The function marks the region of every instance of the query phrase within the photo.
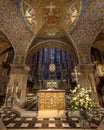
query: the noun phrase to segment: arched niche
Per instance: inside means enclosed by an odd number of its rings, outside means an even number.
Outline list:
[[[6,97],[6,92],[7,84],[9,80],[10,67],[11,66],[9,65],[13,63],[14,55],[14,50],[9,40],[5,34],[1,31],[0,32],[0,94],[1,106],[4,101],[5,95]]]
[[[26,59],[26,63],[30,68],[29,77],[28,81],[29,80],[34,83],[37,83],[36,87],[37,85],[40,90],[42,85],[43,89],[45,87],[44,82],[46,82],[46,80],[54,80],[58,82],[62,85],[64,81],[67,82],[66,85],[67,86],[70,79],[70,74],[73,70],[74,66],[78,64],[79,62],[79,58],[76,46],[75,45],[69,35],[62,26],[55,24],[46,24],[42,26],[42,27],[38,32],[31,43],[28,50]],[[57,50],[58,49],[59,49],[61,54],[63,50],[71,58],[68,58],[68,62],[71,64],[70,67],[70,73],[67,69],[67,78],[63,80],[63,76],[59,76],[61,77],[60,79],[56,78],[57,76],[57,75],[55,71],[54,74],[56,77],[54,79],[50,79],[48,75],[48,78],[46,79],[43,78],[41,79],[38,78],[38,74],[37,70],[39,69],[36,69],[36,71],[33,69],[36,68],[40,68],[38,67],[40,66],[36,67],[37,66],[33,63],[37,61],[35,61],[35,55],[36,55],[45,49],[47,50],[47,48],[52,48]],[[49,68],[50,64],[49,62],[47,68],[49,69],[47,70],[49,75],[50,75]],[[54,62],[56,68],[57,64]],[[60,62],[61,66],[60,68],[62,68],[62,64]],[[50,52],[48,54],[47,52],[48,58]],[[54,55],[54,57],[58,57],[56,56]],[[43,74],[46,72],[42,72]],[[66,88],[64,87],[63,87],[64,89]],[[44,56],[44,51],[43,54]],[[42,69],[44,68],[43,66]],[[63,69],[61,72],[62,73]],[[40,81],[40,84],[38,84],[39,83]],[[68,65],[67,66],[68,68]]]
[[[90,57],[93,64],[94,61],[96,61],[101,64],[104,63],[104,28],[98,35],[93,43],[91,47],[90,53]]]
[[[96,86],[98,94],[99,100],[100,105],[104,107],[104,70],[103,72],[104,68],[104,29],[103,29],[96,38],[93,44],[92,45],[90,53],[91,62],[94,64],[94,71]]]
[[[45,40],[47,41],[43,41],[38,43],[28,50],[26,61],[26,63],[27,65],[30,58],[31,57],[36,53],[42,48],[49,47],[54,47],[61,48],[65,50],[72,55],[73,55],[73,56],[77,65],[79,62],[78,56],[76,51],[74,47],[73,49],[71,45],[70,47],[67,43],[57,40]]]
[[[75,49],[70,46],[64,42],[56,40],[50,40],[46,41],[40,42],[35,45],[28,51],[26,63],[30,68],[29,77],[29,79],[27,79],[31,82],[30,84],[29,82],[30,87],[32,84],[31,83],[32,83],[35,84],[37,83],[39,88],[36,89],[40,89],[45,88],[45,83],[49,80],[54,80],[58,82],[58,84],[62,84],[59,86],[65,86],[62,88],[60,87],[59,89],[68,89],[68,88],[70,85],[70,74],[73,70],[74,66],[76,66],[78,63],[78,58],[76,54]],[[48,61],[46,67],[45,65],[41,67],[41,70],[44,70],[42,71],[40,71],[39,66],[45,64],[45,49],[47,52],[47,57]],[[59,72],[61,76],[58,77],[57,71],[58,65],[57,58],[59,54],[60,59],[59,63],[60,71],[61,72]],[[55,72],[53,72],[51,73],[49,69],[50,64],[54,64],[56,68]],[[41,57],[42,55],[43,59],[42,63],[39,62],[39,59],[36,60],[37,55],[42,52]],[[45,74],[45,67],[47,70],[47,78],[44,77],[46,76],[41,77],[40,79],[39,74],[39,73],[43,73],[44,76]],[[50,61],[51,57],[51,50],[52,48],[54,57],[53,55],[54,60],[52,61]],[[64,53],[66,54],[65,61],[63,61],[64,56],[63,58]],[[55,78],[51,78],[52,75]],[[56,51],[59,50],[59,53]],[[66,63],[67,61],[67,65]],[[64,76],[65,75],[67,76]]]

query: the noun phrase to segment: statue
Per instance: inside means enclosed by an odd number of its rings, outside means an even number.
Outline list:
[[[104,77],[104,64],[99,64],[96,66],[97,74],[99,77]]]

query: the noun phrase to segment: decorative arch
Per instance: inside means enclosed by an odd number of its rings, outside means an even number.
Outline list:
[[[1,59],[0,60],[3,66],[1,66],[5,68],[3,69],[7,69],[9,66],[10,69],[10,65],[12,61],[13,63],[14,55],[15,51],[13,46],[12,45],[12,44],[8,38],[3,31],[0,30],[0,57]],[[6,67],[7,65],[8,67]],[[2,60],[4,61],[1,61]]]
[[[46,40],[48,41],[43,41],[38,43],[31,48],[28,52],[27,54],[26,63],[27,63],[30,57],[31,57],[40,50],[40,48],[50,47],[48,46],[52,47],[55,47],[62,48],[68,52],[68,53],[72,54],[75,58],[78,64],[79,62],[79,61],[77,53],[75,49],[75,48],[70,47],[67,43],[57,40]]]
[[[103,57],[104,53],[104,29],[101,30],[103,31],[100,31],[98,35],[91,46],[90,51],[90,57],[92,62],[97,62],[97,64],[102,64],[104,61],[104,55]]]
[[[96,37],[102,29],[104,25],[104,20],[103,16],[104,12],[103,9],[104,5],[104,1],[95,1],[87,0],[83,0],[82,3],[83,4],[82,9],[80,14],[79,19],[77,22],[76,26],[74,28],[70,33],[75,44],[76,44],[79,54],[80,60],[81,58],[81,63],[84,64],[91,63],[89,55],[90,53],[90,48]]]
[[[11,69],[10,64],[12,64],[14,59],[14,48],[11,43],[11,42],[8,37],[7,35],[6,37],[5,31],[4,33],[1,29],[0,32],[0,98],[2,95],[3,99],[2,99],[3,101],[6,95],[7,83],[8,85],[10,71]]]
[[[21,54],[21,57],[24,57],[22,58],[21,59],[21,63],[25,62],[24,61],[25,55],[27,53],[25,53],[28,48],[29,45],[32,38],[33,34],[29,28],[26,24],[25,20],[23,18],[20,7],[21,1],[16,1],[18,0],[12,2],[8,1],[10,2],[0,2],[1,9],[0,12],[0,19],[1,19],[0,23],[0,27],[1,29],[6,35],[11,42],[12,45],[15,51],[15,57],[14,62],[18,63],[18,56],[19,58]],[[7,7],[9,8],[4,8]]]

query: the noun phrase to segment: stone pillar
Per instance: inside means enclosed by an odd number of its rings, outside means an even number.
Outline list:
[[[24,103],[26,99],[26,89],[27,85],[28,73],[29,69],[30,71],[29,67],[24,64],[11,64],[10,80],[9,81],[7,88],[7,102],[9,98],[10,100],[12,105],[18,105],[18,106]]]
[[[78,76],[78,81],[81,87],[85,88],[86,90],[90,90],[90,96],[97,104],[98,106],[99,104],[98,96],[96,88],[96,84],[94,76],[94,69],[93,64],[80,64],[77,66],[78,72],[80,72],[81,73],[79,77]]]

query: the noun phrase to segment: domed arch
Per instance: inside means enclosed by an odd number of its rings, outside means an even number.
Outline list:
[[[72,52],[76,58],[79,64],[80,61],[78,52],[75,44],[74,43],[74,42],[70,36],[64,29],[62,26],[58,25],[43,25],[36,35],[34,35],[34,37],[31,43],[27,52],[27,56],[26,61],[28,58],[28,56],[31,52],[36,51],[35,47],[38,48],[39,48],[40,44],[42,48],[43,46],[47,45],[45,46],[50,46],[52,45],[65,48],[66,50],[70,52],[71,49],[72,51]]]
[[[47,73],[52,76],[48,69],[50,64],[53,63],[56,67],[56,72],[57,70],[59,65],[61,69],[60,71],[60,75],[54,72],[55,77],[58,77],[52,80],[57,80],[57,83],[58,81],[60,85],[61,83],[61,78],[64,85],[65,84],[66,87],[68,84],[67,82],[71,79],[70,74],[75,66],[79,63],[79,61],[76,50],[71,46],[70,46],[66,43],[57,39],[57,40],[53,39],[47,40],[46,40],[39,42],[30,48],[30,50],[28,50],[26,61],[26,63],[30,68],[29,76],[32,78],[31,81],[36,82],[38,81],[39,84],[41,84],[41,82],[47,82],[51,78],[53,77],[47,77],[43,71],[41,72],[45,75],[44,76],[42,80],[39,76],[39,72],[40,74],[42,69],[44,72],[47,67]],[[42,64],[44,66],[44,70],[42,66],[41,70],[39,70],[39,65],[41,68],[41,65],[38,57],[38,59],[35,58],[38,56],[40,57],[40,54],[43,57]],[[46,63],[45,59],[46,54],[48,56],[47,58],[48,62]],[[53,55],[54,60],[51,59],[51,55]],[[63,58],[65,58],[65,64],[63,59]],[[58,62],[58,57],[60,57],[59,60]],[[65,75],[67,75],[66,77],[65,79]],[[38,83],[34,83],[35,85]],[[46,66],[44,65],[47,64]],[[64,71],[65,68],[65,73]],[[43,86],[44,88],[44,85]],[[62,85],[61,86],[62,88]]]
[[[57,40],[45,40],[47,41],[43,41],[38,43],[31,48],[28,52],[27,56],[26,63],[28,63],[30,57],[31,57],[35,54],[41,49],[47,47],[58,47],[58,48],[66,50],[66,51],[74,56],[76,61],[78,62],[76,63],[79,63],[78,56],[76,54],[75,49],[69,46],[68,45],[67,43]]]

